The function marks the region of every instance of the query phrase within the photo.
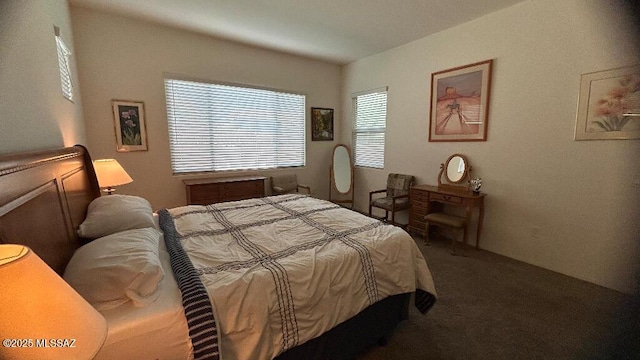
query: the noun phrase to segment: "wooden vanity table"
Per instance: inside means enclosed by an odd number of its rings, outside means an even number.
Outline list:
[[[451,190],[431,185],[416,185],[410,189],[410,210],[408,230],[411,232],[420,233],[425,237],[428,230],[424,218],[428,213],[443,211],[443,205],[449,205],[464,208],[466,216],[466,226],[464,243],[467,243],[472,216],[474,209],[478,207],[479,213],[476,237],[476,249],[479,249],[479,244],[484,214],[484,197],[487,195],[483,193],[476,194],[470,191]]]
[[[408,231],[420,233],[428,240],[428,226],[434,224],[464,229],[463,244],[468,245],[469,230],[474,209],[479,208],[476,237],[476,249],[479,249],[479,245],[484,213],[484,198],[486,194],[479,192],[481,181],[480,179],[474,179],[474,186],[477,180],[477,187],[471,188],[477,192],[471,191],[467,183],[471,183],[470,178],[472,167],[466,157],[461,154],[452,154],[446,162],[441,164],[438,176],[438,186],[428,185],[416,185],[410,189],[410,209]],[[464,218],[444,212],[446,206],[453,206],[466,209]],[[455,245],[457,240],[454,236],[451,253],[455,253]],[[424,217],[432,213],[440,213],[430,216],[431,223]]]

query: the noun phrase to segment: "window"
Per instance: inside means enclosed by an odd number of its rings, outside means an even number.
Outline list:
[[[262,169],[305,166],[305,95],[238,86],[173,79],[165,79],[165,85],[171,157],[173,172],[178,173],[233,170]]]
[[[71,75],[70,58],[71,53],[60,36],[58,27],[54,27],[55,36],[57,51],[59,69],[61,80],[61,85],[63,96],[69,100],[73,102],[73,87],[71,79]]]
[[[354,161],[356,166],[378,168],[382,169],[384,166],[384,154],[386,125],[387,103],[387,87],[358,94],[353,97],[354,117],[353,143],[354,145]]]

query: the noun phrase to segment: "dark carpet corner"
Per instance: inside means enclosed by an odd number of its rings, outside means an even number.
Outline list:
[[[467,248],[466,257],[450,255],[450,242],[443,239],[432,241],[430,246],[425,246],[419,237],[413,237],[427,259],[438,293],[438,301],[426,315],[422,315],[412,306],[409,319],[401,323],[390,336],[387,345],[373,348],[358,358],[360,360],[395,359],[638,359],[638,309],[631,296],[609,289],[486,251]]]

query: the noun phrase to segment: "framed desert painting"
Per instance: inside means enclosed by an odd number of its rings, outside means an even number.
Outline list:
[[[114,123],[116,139],[116,149],[118,152],[141,151],[148,151],[146,131],[144,103],[138,101],[112,100],[112,104],[114,119]]]
[[[584,74],[581,77],[581,81],[574,140],[623,139],[640,139],[640,65],[632,66]]]
[[[493,59],[433,73],[431,77],[431,101],[430,114],[429,141],[433,142],[444,141],[486,141],[492,67]]]

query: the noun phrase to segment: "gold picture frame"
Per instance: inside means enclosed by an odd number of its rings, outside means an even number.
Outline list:
[[[432,73],[431,80],[431,98],[429,136],[429,142],[464,141],[486,141],[493,59],[467,65]]]
[[[589,73],[581,74],[580,90],[577,113],[574,140],[600,140],[623,139],[640,139],[640,64],[632,66],[624,67]]]
[[[140,101],[116,100],[112,100],[112,105],[114,120],[114,126],[116,138],[116,150],[119,152],[144,151],[148,151],[144,103]]]

